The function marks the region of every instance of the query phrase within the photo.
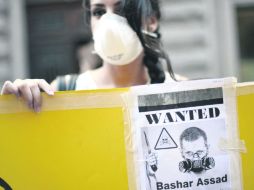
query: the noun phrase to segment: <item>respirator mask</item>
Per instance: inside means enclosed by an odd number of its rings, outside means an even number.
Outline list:
[[[189,172],[191,171],[195,173],[199,173],[203,171],[203,170],[207,170],[213,168],[215,166],[215,162],[213,158],[211,157],[203,157],[205,158],[194,160],[187,159],[185,160],[180,162],[179,165],[179,169],[180,171],[186,173],[184,172]]]
[[[143,47],[137,35],[129,25],[126,18],[112,13],[105,13],[100,19],[98,24],[94,30],[93,33],[94,44],[95,52],[105,61],[113,65],[126,65],[135,60],[143,51]]]

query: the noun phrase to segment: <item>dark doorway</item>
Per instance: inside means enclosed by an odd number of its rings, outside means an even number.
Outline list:
[[[56,76],[71,73],[77,73],[79,70],[79,66],[75,60],[74,51],[74,43],[80,38],[90,37],[90,32],[87,25],[85,25],[84,11],[81,0],[75,1],[65,1],[59,2],[49,1],[42,3],[36,3],[36,1],[28,1],[26,8],[27,10],[28,36],[28,44],[30,72],[30,78],[41,78],[45,79],[50,83]]]
[[[238,7],[237,10],[237,18],[238,24],[239,38],[240,50],[241,70],[241,80],[244,81],[253,81],[254,79],[254,6],[247,6],[245,7]]]

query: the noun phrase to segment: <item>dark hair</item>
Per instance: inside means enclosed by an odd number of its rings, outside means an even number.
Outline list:
[[[190,142],[197,140],[199,137],[203,137],[205,141],[206,144],[207,142],[207,136],[205,132],[199,128],[195,127],[192,127],[185,129],[182,133],[180,137],[180,143],[182,148],[182,144],[183,140]]]
[[[137,34],[144,48],[145,57],[144,58],[144,63],[148,69],[149,75],[152,83],[161,83],[165,81],[165,75],[162,64],[162,59],[166,62],[169,74],[176,81],[171,64],[169,58],[167,54],[163,48],[161,40],[161,36],[159,32],[159,28],[155,31],[154,35],[147,33],[142,32],[142,27],[144,22],[146,22],[146,19],[154,15],[159,21],[161,17],[161,14],[159,4],[159,0],[122,0],[122,9],[123,15],[127,18],[128,22],[132,28]],[[89,24],[91,15],[90,8],[90,0],[83,0],[83,5],[86,9],[86,19]]]

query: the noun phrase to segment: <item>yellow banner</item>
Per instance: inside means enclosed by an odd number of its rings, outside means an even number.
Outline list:
[[[254,185],[254,161],[253,163],[254,157],[254,127],[253,129],[254,121],[254,110],[253,112],[254,104],[254,84],[247,83],[245,84],[240,84],[237,89],[238,101],[238,115],[240,131],[240,137],[245,143],[247,149],[247,153],[243,154],[242,155],[243,178],[243,182],[244,188],[245,190],[249,190],[253,189]]]
[[[128,182],[128,176],[131,166],[127,169],[128,164],[127,161],[125,135],[128,135],[128,120],[124,107],[124,102],[122,96],[127,89],[111,91],[97,91],[62,93],[58,93],[54,98],[44,96],[44,107],[39,115],[28,110],[23,103],[10,96],[0,97],[0,132],[1,136],[0,141],[0,149],[1,153],[0,160],[0,188],[8,189],[8,185],[15,190],[66,190],[75,189],[100,190],[104,189],[117,190],[128,190],[134,182]]]

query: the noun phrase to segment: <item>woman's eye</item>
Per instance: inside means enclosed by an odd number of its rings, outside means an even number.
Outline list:
[[[96,9],[92,10],[92,15],[96,17],[100,17],[106,13],[106,10],[104,9]]]
[[[120,15],[120,16],[124,16],[124,12],[120,6],[118,9],[117,7],[114,11],[114,13]]]
[[[120,4],[120,0],[119,2],[114,8],[114,13],[120,15],[121,16],[125,16],[125,11],[121,3]]]

